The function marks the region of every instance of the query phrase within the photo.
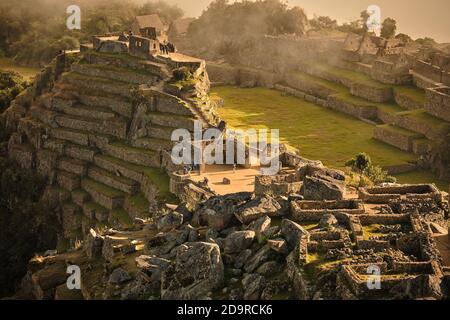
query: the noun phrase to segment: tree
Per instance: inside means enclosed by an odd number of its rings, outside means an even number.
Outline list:
[[[9,107],[11,101],[14,100],[17,95],[28,85],[21,75],[15,72],[9,71],[0,72],[0,113],[2,113],[5,109]]]
[[[364,33],[368,31],[368,28],[367,23],[370,17],[369,11],[365,10],[361,12],[360,15],[361,21],[360,19],[362,29]]]
[[[346,163],[346,166],[350,166],[353,170],[358,172],[362,174],[365,171],[369,168],[372,164],[371,158],[365,153],[360,153],[354,158],[350,160]]]
[[[320,17],[316,17],[310,21],[311,27],[317,30],[331,30],[336,29],[338,25],[336,20],[334,20],[327,16],[318,16]]]
[[[396,34],[395,38],[400,40],[404,43],[408,43],[412,41],[412,38],[409,36],[403,33],[401,33],[397,35]]]
[[[396,24],[396,20],[395,20],[391,18],[386,18],[383,22],[381,32],[381,37],[386,38],[391,38],[395,36],[397,28]]]
[[[307,17],[303,9],[299,7],[294,7],[286,11],[284,20],[284,32],[290,34],[302,35],[305,34],[308,21]]]
[[[438,43],[434,40],[435,39],[428,37],[424,37],[426,38],[422,38],[416,39],[415,43],[416,42],[419,43],[421,45],[425,46],[432,47]]]
[[[356,172],[359,176],[359,183],[363,184],[365,180],[369,179],[373,183],[377,184],[385,182],[396,183],[396,178],[388,175],[388,172],[383,170],[381,167],[373,165],[370,156],[365,153],[360,153],[354,158],[350,160],[346,163],[346,166],[351,168],[353,172]]]

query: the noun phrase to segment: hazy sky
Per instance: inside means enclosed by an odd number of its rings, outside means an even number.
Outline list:
[[[381,9],[382,18],[392,17],[398,21],[398,32],[406,33],[415,38],[427,36],[431,36],[440,42],[450,42],[450,0],[289,0],[289,5],[298,5],[304,8],[311,18],[314,14],[321,15],[328,15],[341,22],[349,21],[359,17],[359,13],[370,5],[378,5]],[[185,11],[187,16],[196,16],[200,15],[202,11],[212,0],[166,0],[167,2],[177,4]]]

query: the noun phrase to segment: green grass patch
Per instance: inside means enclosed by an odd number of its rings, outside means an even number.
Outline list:
[[[41,70],[37,68],[27,67],[23,67],[16,64],[12,59],[6,58],[1,58],[0,56],[0,70],[5,71],[13,71],[18,73],[24,77],[25,79],[29,81],[33,79],[40,71]]]
[[[105,213],[109,210],[94,202],[91,201],[84,204],[85,208],[89,210],[90,211],[94,211],[100,213]]]
[[[405,136],[414,138],[415,137],[421,137],[422,135],[408,130],[394,125],[386,124],[384,125],[382,125],[378,126],[378,127],[391,132],[395,134]]]
[[[95,181],[88,178],[84,178],[86,179],[83,179],[83,183],[96,190],[106,196],[113,198],[123,197],[124,193],[118,190],[105,185],[101,183]]]
[[[298,149],[304,157],[323,161],[326,166],[344,169],[346,162],[360,152],[365,152],[370,155],[375,165],[387,166],[416,161],[416,156],[373,139],[373,131],[375,126],[359,120],[348,115],[319,106],[291,96],[283,96],[279,91],[262,88],[244,89],[226,86],[212,88],[214,93],[224,98],[225,106],[219,109],[220,116],[229,123],[232,127],[241,129],[252,128],[280,129],[280,139]]]
[[[407,97],[412,100],[419,104],[424,105],[426,101],[426,95],[424,90],[420,88],[412,86],[395,86],[394,88],[394,92],[406,97]]]
[[[399,183],[410,184],[433,183],[437,186],[440,190],[448,192],[450,183],[450,181],[447,181],[439,179],[429,170],[420,170],[411,172],[395,175]]]
[[[149,207],[149,203],[147,199],[145,198],[143,194],[139,193],[139,194],[132,196],[128,197],[128,201],[131,205],[132,206],[136,208],[140,211],[147,211]]]
[[[295,72],[297,73],[291,73],[291,76],[305,82],[313,83],[314,84],[336,92],[337,93],[343,93],[348,92],[348,88],[340,84],[330,81],[317,77],[303,73]]]
[[[369,76],[365,74],[359,72],[341,68],[325,64],[317,63],[312,63],[314,68],[320,71],[325,72],[340,78],[343,78],[349,81],[366,85],[374,88],[383,89],[391,88],[391,86],[382,83],[374,80]]]
[[[381,237],[386,235],[377,231],[379,230],[380,226],[379,224],[372,224],[370,225],[363,226],[363,234],[364,240],[368,240],[372,237],[377,237],[375,238]]]
[[[423,109],[419,109],[417,110],[407,111],[399,113],[400,116],[404,116],[410,118],[415,121],[423,123],[429,127],[435,129],[445,131],[449,131],[450,129],[450,123],[433,116],[428,113],[424,110]]]
[[[241,129],[252,128],[280,129],[280,140],[300,150],[301,155],[307,158],[321,160],[325,165],[343,170],[347,161],[359,153],[364,152],[370,155],[375,165],[385,167],[417,161],[417,157],[410,153],[402,151],[394,147],[373,139],[373,131],[375,126],[342,113],[321,107],[292,96],[283,96],[279,91],[262,88],[245,89],[228,86],[220,86],[212,88],[212,93],[222,97],[226,104],[218,110],[221,118],[227,121],[230,126]],[[411,173],[395,175],[400,183],[434,183],[443,190],[448,190],[448,182],[440,180],[429,171],[416,171]],[[365,103],[390,110],[394,113],[401,108],[393,104],[382,104],[370,103],[366,101]],[[432,116],[424,115],[419,115],[428,118]],[[364,100],[356,98],[359,102]]]
[[[127,227],[131,227],[133,224],[133,222],[131,218],[128,214],[124,209],[120,208],[121,209],[116,209],[111,211],[110,213],[112,218],[119,222],[122,226]]]

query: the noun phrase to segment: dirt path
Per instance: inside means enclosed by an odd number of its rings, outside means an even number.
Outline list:
[[[206,176],[209,181],[209,187],[217,193],[221,195],[240,192],[253,192],[254,188],[255,176],[260,174],[259,168],[253,168],[249,169],[237,168],[235,174],[233,171],[233,166],[221,165],[213,165],[211,166],[207,166],[205,174],[199,175],[193,172],[191,179],[198,182],[203,181]],[[223,184],[223,178],[227,178],[232,182],[229,185]]]

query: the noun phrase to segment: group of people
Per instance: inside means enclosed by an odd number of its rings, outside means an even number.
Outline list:
[[[165,41],[164,43],[160,43],[160,50],[162,54],[167,54],[176,52],[175,51],[175,47],[172,43]]]

